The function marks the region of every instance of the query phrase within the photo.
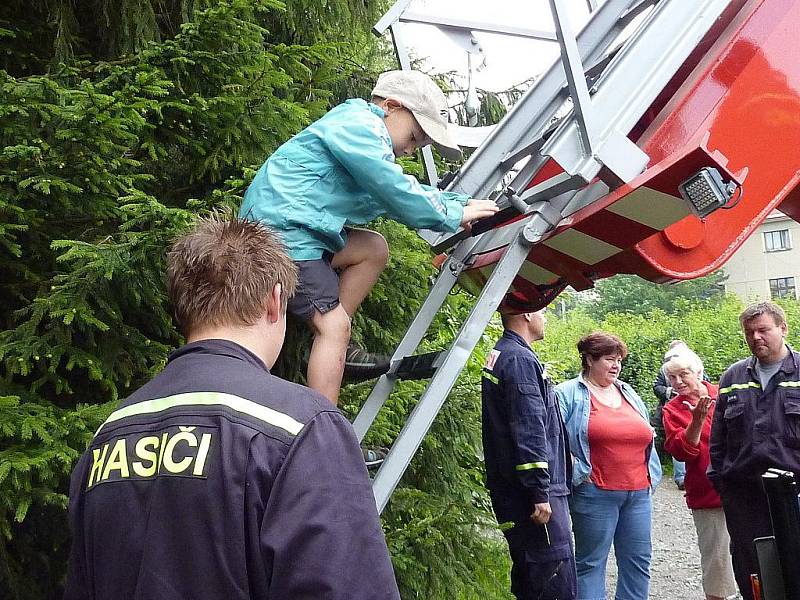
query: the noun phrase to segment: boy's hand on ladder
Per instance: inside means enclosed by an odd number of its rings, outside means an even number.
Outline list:
[[[495,202],[491,200],[471,199],[464,207],[463,215],[461,224],[465,229],[469,229],[471,224],[475,221],[491,216],[498,212],[499,208]]]

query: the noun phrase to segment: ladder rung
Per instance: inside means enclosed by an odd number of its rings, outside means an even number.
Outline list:
[[[477,221],[472,225],[471,234],[472,236],[476,236],[507,223],[522,214],[512,206],[507,206],[492,216]]]
[[[395,373],[397,379],[415,380],[432,378],[441,361],[437,360],[445,351],[436,351],[427,353],[407,356],[402,359]]]

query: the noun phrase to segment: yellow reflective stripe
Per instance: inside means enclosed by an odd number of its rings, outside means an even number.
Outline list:
[[[733,384],[724,388],[719,389],[719,393],[727,393],[734,390],[742,389],[755,388],[760,389],[761,385],[756,382],[750,382],[743,384]]]
[[[499,379],[493,374],[485,370],[482,372],[482,376],[497,385],[499,385]]]
[[[161,412],[176,407],[207,406],[221,405],[279,428],[293,435],[297,435],[303,429],[303,424],[285,414],[249,400],[234,395],[217,392],[190,392],[141,402],[124,407],[112,413],[104,423],[98,429],[95,435],[106,425],[125,418],[130,417]]]
[[[532,463],[528,463],[524,464],[516,465],[515,469],[518,471],[522,471],[534,469],[548,469],[548,462],[534,462]]]
[[[778,383],[778,386],[783,387],[800,387],[800,381],[785,381],[787,382],[782,382]]]

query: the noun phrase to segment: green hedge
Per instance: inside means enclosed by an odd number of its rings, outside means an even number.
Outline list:
[[[651,388],[670,341],[674,339],[682,339],[700,356],[711,379],[717,381],[726,368],[734,362],[750,354],[737,319],[744,306],[735,296],[729,296],[702,301],[682,301],[671,315],[657,309],[643,315],[611,312],[601,319],[592,318],[580,309],[571,310],[561,319],[551,316],[548,322],[545,339],[537,347],[542,357],[548,364],[553,377],[557,382],[570,378],[580,370],[580,362],[575,345],[581,336],[596,330],[614,333],[624,340],[629,350],[629,357],[624,361],[621,378],[631,384],[650,407],[657,403]],[[800,332],[792,327],[800,315],[800,304],[796,301],[781,301],[789,324],[788,342],[795,346],[800,340]]]

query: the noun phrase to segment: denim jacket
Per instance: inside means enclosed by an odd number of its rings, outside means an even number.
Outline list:
[[[588,480],[592,470],[588,437],[589,414],[591,405],[588,388],[581,373],[575,378],[560,384],[555,388],[569,440],[569,447],[574,457],[573,470],[573,489]],[[633,388],[627,383],[617,380],[615,383],[626,401],[637,410],[649,425],[648,409]],[[654,490],[662,476],[662,470],[658,454],[651,443],[648,452],[649,459],[648,468],[651,489]]]

